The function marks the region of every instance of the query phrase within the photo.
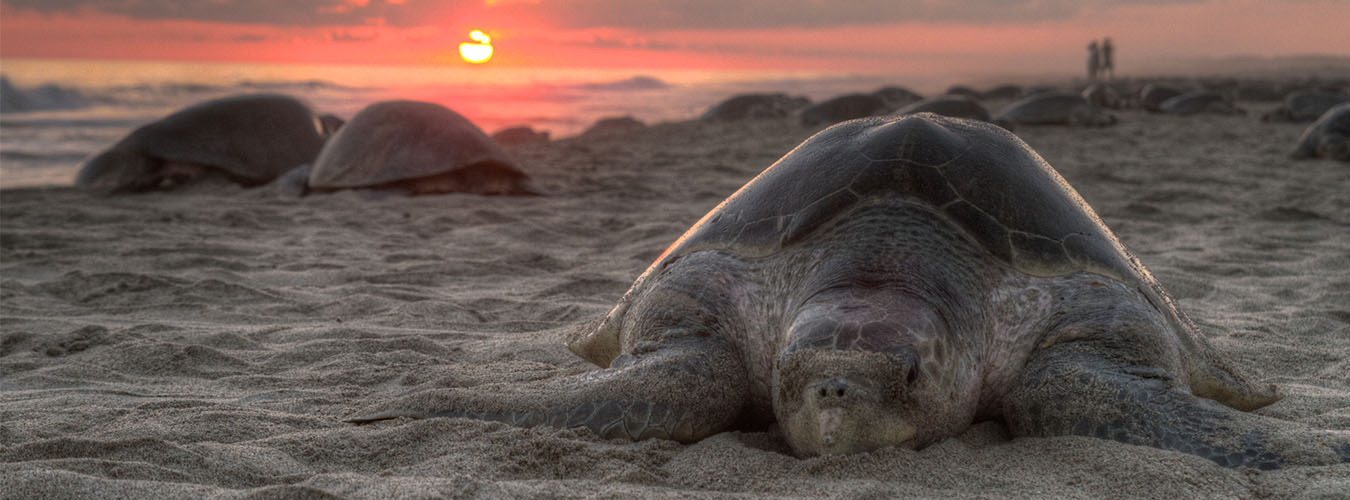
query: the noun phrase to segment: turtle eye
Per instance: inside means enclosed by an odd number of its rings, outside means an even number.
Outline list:
[[[910,369],[907,375],[906,382],[909,386],[913,386],[918,378],[919,371],[916,367]]]

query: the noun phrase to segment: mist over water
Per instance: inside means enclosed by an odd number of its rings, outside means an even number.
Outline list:
[[[600,118],[627,114],[649,124],[694,118],[712,105],[737,93],[775,91],[805,96],[818,100],[849,92],[868,92],[885,85],[900,85],[931,94],[949,83],[945,77],[924,79],[886,75],[848,75],[804,72],[677,71],[642,71],[498,68],[305,65],[6,59],[0,69],[7,81],[0,123],[0,187],[69,184],[85,157],[110,145],[135,128],[196,102],[230,95],[254,93],[284,93],[303,99],[316,111],[349,119],[368,104],[384,100],[405,99],[437,102],[465,116],[489,133],[518,124],[549,131],[554,139],[576,135]]]

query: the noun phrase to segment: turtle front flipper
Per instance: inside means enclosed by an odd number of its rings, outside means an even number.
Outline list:
[[[650,351],[622,354],[608,368],[529,385],[491,384],[469,388],[426,391],[408,395],[381,409],[361,413],[345,420],[357,424],[402,417],[424,418],[457,417],[503,422],[524,427],[544,425],[562,428],[586,427],[601,437],[631,439],[660,438],[692,442],[724,430],[735,421],[747,396],[744,369],[732,350],[716,337],[691,337],[665,343]]]
[[[1210,459],[1222,466],[1273,469],[1288,464],[1322,464],[1350,462],[1350,433],[1318,430],[1285,421],[1236,410],[1191,394],[1186,385],[1166,370],[1129,361],[1129,356],[1119,356],[1118,345],[1090,341],[1057,344],[1032,355],[1003,402],[1003,416],[1012,433],[1019,436],[1080,435],[1183,452]]]

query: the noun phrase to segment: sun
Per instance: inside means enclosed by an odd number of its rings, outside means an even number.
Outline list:
[[[479,64],[484,63],[491,59],[493,51],[489,37],[478,30],[473,30],[469,37],[479,43],[470,43],[466,42],[459,45],[459,51],[463,59],[470,63]]]

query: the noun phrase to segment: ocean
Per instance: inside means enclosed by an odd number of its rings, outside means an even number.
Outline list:
[[[733,95],[746,92],[779,91],[818,100],[849,92],[869,92],[885,85],[901,85],[920,92],[934,93],[952,82],[895,75],[819,73],[803,71],[705,71],[683,70],[637,71],[551,68],[543,69],[450,66],[432,67],[249,64],[237,63],[3,59],[0,66],[5,82],[0,117],[0,187],[69,184],[85,158],[112,144],[133,129],[195,102],[229,95],[253,93],[284,93],[303,99],[317,111],[349,119],[366,105],[383,100],[406,99],[436,102],[462,114],[489,133],[509,126],[527,125],[560,138],[578,134],[601,117],[628,115],[650,124],[695,118],[709,107]]]

